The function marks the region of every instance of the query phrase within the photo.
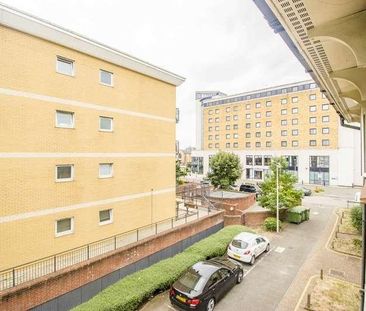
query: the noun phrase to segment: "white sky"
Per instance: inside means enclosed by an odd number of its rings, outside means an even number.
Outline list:
[[[251,0],[92,0],[0,0],[4,3],[47,20],[101,42],[185,77],[187,81],[177,88],[177,105],[180,109],[180,121],[177,127],[177,136],[181,148],[195,145],[195,109],[194,94],[196,90],[219,90],[228,94],[233,94],[260,88],[299,81],[310,78],[279,36],[273,32],[260,12]]]

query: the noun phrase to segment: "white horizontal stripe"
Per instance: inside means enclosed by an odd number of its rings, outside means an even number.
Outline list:
[[[138,158],[161,157],[175,157],[175,153],[77,153],[79,152],[71,153],[30,153],[26,152],[22,153],[16,153],[11,152],[7,153],[0,153],[0,158]]]
[[[41,101],[73,106],[83,108],[110,112],[137,117],[158,120],[173,123],[177,121],[173,118],[169,118],[143,113],[129,111],[122,109],[105,106],[97,104],[88,103],[74,100],[64,99],[56,97],[38,94],[10,89],[4,88],[0,88],[0,94],[5,95],[22,97],[39,100]]]
[[[83,209],[92,207],[121,202],[151,196],[151,194],[156,195],[168,193],[175,192],[175,187],[171,187],[173,188],[168,188],[160,190],[145,192],[136,194],[126,195],[118,197],[112,198],[96,201],[82,203],[61,207],[44,209],[30,212],[0,217],[0,224],[5,223],[37,217],[55,214],[58,213],[80,209]]]

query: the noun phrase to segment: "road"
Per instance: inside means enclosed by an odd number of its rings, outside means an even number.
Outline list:
[[[245,265],[246,275],[242,283],[234,287],[217,305],[215,311],[229,311],[242,310],[251,311],[276,310],[281,301],[294,280],[298,272],[312,252],[318,241],[326,235],[329,235],[329,228],[333,226],[334,219],[333,214],[338,207],[345,207],[346,200],[353,198],[354,189],[342,189],[339,191],[334,189],[319,196],[313,196],[304,199],[303,205],[311,208],[311,220],[298,225],[292,224],[288,224],[282,233],[273,237],[271,244],[271,252],[261,256],[253,267]],[[161,311],[174,310],[170,304],[167,293],[164,293],[156,297],[142,308],[142,311]]]

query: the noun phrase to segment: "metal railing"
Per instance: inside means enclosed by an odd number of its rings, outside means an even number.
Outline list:
[[[209,208],[206,213],[198,210],[189,212],[180,217],[178,216],[170,218],[157,222],[148,225],[88,244],[60,253],[40,259],[8,269],[0,271],[0,291],[14,287],[18,285],[38,278],[90,259],[97,256],[102,255],[143,239],[173,228],[207,215],[211,212]]]

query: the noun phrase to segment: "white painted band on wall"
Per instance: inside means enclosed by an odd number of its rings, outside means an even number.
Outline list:
[[[99,206],[110,204],[142,198],[151,196],[152,195],[157,195],[175,192],[175,187],[168,188],[135,194],[126,195],[118,197],[101,200],[76,204],[62,207],[44,209],[25,213],[11,215],[0,217],[0,224],[12,222],[37,217],[45,216],[63,212]]]
[[[73,106],[81,108],[97,110],[102,111],[106,111],[130,116],[143,118],[157,120],[172,123],[176,122],[175,118],[168,118],[149,114],[137,112],[130,111],[126,110],[102,105],[89,103],[73,100],[44,95],[27,92],[10,89],[4,88],[0,88],[0,94],[4,95],[22,97],[38,100],[50,103],[54,103]]]
[[[31,153],[25,152],[17,153],[9,152],[7,153],[0,153],[0,158],[6,159],[19,158],[145,158],[168,157],[175,157],[175,153],[77,153],[79,152],[71,153]]]

